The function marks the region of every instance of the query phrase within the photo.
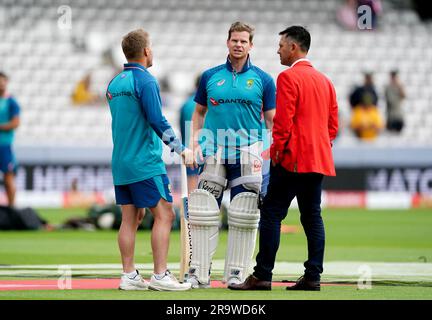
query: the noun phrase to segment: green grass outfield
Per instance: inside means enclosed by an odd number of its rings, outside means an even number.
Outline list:
[[[346,261],[381,262],[394,263],[432,263],[432,211],[427,209],[407,210],[393,210],[327,209],[323,213],[326,230],[326,245],[325,262]],[[115,290],[105,290],[27,291],[0,291],[0,299],[164,299],[208,299],[213,300],[248,299],[333,299],[432,299],[432,279],[416,283],[412,282],[404,283],[403,278],[396,277],[390,286],[374,282],[371,290],[358,290],[356,285],[323,287],[320,293],[298,293],[286,292],[283,287],[276,287],[270,292],[235,292],[223,289],[198,290],[180,293],[142,292],[119,292]],[[0,232],[0,265],[45,265],[90,264],[120,264],[120,259],[117,244],[117,233],[113,231],[39,231],[27,232]],[[299,227],[298,233],[283,234],[277,258],[278,262],[302,263],[306,258],[306,239],[299,222],[299,212],[293,209],[283,223]],[[151,263],[150,233],[146,230],[138,233],[136,249],[137,255],[136,264]],[[69,217],[86,215],[83,210],[61,210],[45,209],[38,212],[51,223],[61,223]],[[179,235],[178,231],[172,231],[169,259],[169,263],[178,263],[180,250]],[[213,259],[219,260],[224,259],[226,240],[226,232],[221,232],[218,249]],[[286,275],[278,275],[274,280],[293,280],[302,274],[294,274],[288,270]],[[17,279],[17,277],[1,275],[0,279]]]
[[[190,301],[201,300],[309,300],[428,300],[432,299],[432,287],[400,286],[402,287],[377,285],[368,290],[359,290],[354,286],[326,287],[322,287],[320,292],[298,292],[286,291],[284,287],[275,287],[269,292],[250,291],[244,292],[232,291],[224,288],[194,290],[183,292],[157,292],[153,291],[127,292],[116,290],[65,290],[53,291],[49,290],[31,291],[0,291],[0,300],[25,300],[29,299],[46,300],[143,300],[186,300]]]

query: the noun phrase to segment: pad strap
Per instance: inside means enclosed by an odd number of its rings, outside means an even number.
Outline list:
[[[239,185],[251,183],[256,184],[261,184],[262,182],[262,176],[253,175],[249,175],[247,176],[242,176],[234,179],[229,183],[229,187],[232,188]]]
[[[214,182],[222,186],[225,188],[227,184],[227,180],[223,177],[207,172],[202,172],[199,177],[199,181],[204,180],[206,180]]]

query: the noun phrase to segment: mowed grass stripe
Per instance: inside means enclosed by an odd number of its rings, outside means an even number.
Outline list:
[[[432,233],[430,229],[432,222],[432,214],[427,210],[416,210],[398,211],[376,210],[372,211],[347,209],[334,210],[323,210],[323,215],[326,228],[326,242],[325,261],[364,261],[387,262],[415,262],[432,261]],[[0,232],[0,264],[12,265],[21,264],[73,264],[120,263],[120,258],[117,243],[117,231],[57,231],[49,232],[37,231],[35,232]],[[284,223],[298,227],[299,232],[281,235],[281,244],[276,261],[301,262],[307,259],[306,239],[299,222],[299,211],[291,211]],[[143,230],[138,233],[136,248],[136,263],[150,263],[152,260],[149,230]],[[180,244],[180,238],[178,230],[171,233],[170,248],[168,262],[175,262],[179,260]],[[214,259],[224,259],[226,250],[227,231],[220,231],[218,247]],[[71,214],[69,210],[40,210],[50,218],[60,220],[62,216],[66,217]]]
[[[275,287],[270,291],[232,291],[224,288],[210,289],[202,289],[183,292],[158,292],[152,291],[130,292],[125,292],[111,289],[105,290],[79,290],[37,291],[33,290],[19,291],[0,291],[0,300],[21,300],[25,299],[50,300],[184,300],[188,301],[203,300],[219,300],[223,301],[236,300],[345,300],[432,300],[432,287],[388,286],[383,286],[373,285],[371,290],[360,290],[355,286],[332,286],[322,287],[320,292],[294,292],[285,290],[285,287]]]
[[[432,263],[388,263],[366,262],[327,262],[323,265],[325,271],[322,276],[323,281],[357,281],[367,272],[370,276],[372,281],[381,281],[385,280],[394,281],[432,282]],[[122,270],[121,264],[97,264],[91,265],[87,264],[83,265],[78,264],[76,265],[34,265],[0,266],[0,277],[12,277],[16,276],[39,277],[47,276],[54,277],[63,274],[65,268],[71,270],[72,276],[76,277],[91,276],[104,276],[111,275],[118,276]],[[273,272],[275,278],[282,279],[291,279],[302,273],[304,267],[299,263],[281,262],[277,262]],[[213,260],[212,276],[215,280],[223,274],[224,260]],[[144,276],[150,276],[153,269],[153,264],[148,263],[146,264],[138,264],[137,267]],[[170,263],[167,267],[177,275],[179,267],[178,263]]]
[[[326,229],[326,241],[325,262],[323,280],[332,280],[328,263],[340,261],[374,263],[386,262],[399,263],[424,263],[426,267],[432,260],[432,234],[430,230],[432,223],[432,214],[431,209],[401,210],[323,209],[323,216]],[[65,265],[120,264],[120,256],[118,251],[116,231],[59,231],[49,232],[40,231],[18,232],[0,232],[0,265]],[[431,288],[418,286],[412,283],[404,286],[381,286],[373,285],[372,290],[358,290],[354,287],[326,287],[319,293],[288,293],[282,288],[276,288],[270,293],[249,292],[245,293],[237,293],[224,289],[214,289],[184,293],[120,293],[114,290],[36,292],[32,291],[20,292],[0,292],[0,299],[174,299],[260,299],[431,299],[432,295]],[[276,274],[275,280],[294,280],[303,272],[302,262],[307,258],[306,239],[299,221],[299,211],[291,210],[283,223],[294,226],[300,230],[296,233],[282,234],[280,247],[277,257],[277,266],[281,263],[290,263],[281,275]],[[136,248],[136,264],[141,265],[151,264],[152,260],[149,230],[138,232]],[[69,210],[51,210],[38,210],[44,218],[53,223],[60,223],[73,216],[85,216],[85,211]],[[171,235],[170,249],[168,257],[169,264],[176,266],[179,260],[180,244],[179,231],[173,231]],[[225,230],[220,232],[219,243],[214,259],[220,261],[225,258],[227,235]],[[103,269],[109,272],[117,273],[116,269]],[[84,273],[95,269],[81,269],[80,272]],[[379,275],[372,272],[372,281]],[[215,276],[220,271],[214,269]],[[402,275],[400,272],[392,276]]]

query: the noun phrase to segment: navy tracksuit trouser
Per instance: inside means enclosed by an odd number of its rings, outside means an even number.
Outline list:
[[[272,272],[280,242],[280,235],[281,221],[287,216],[287,212],[292,200],[296,197],[300,212],[300,219],[307,238],[308,252],[308,260],[304,263],[305,271],[304,275],[306,279],[319,282],[321,273],[323,272],[323,262],[325,242],[325,234],[323,221],[321,215],[321,199],[323,175],[316,173],[296,173],[287,171],[280,164],[270,168],[270,180],[266,196],[261,209],[261,215],[259,229],[259,251],[256,258],[256,265],[254,269],[254,276],[261,280],[272,281]]]

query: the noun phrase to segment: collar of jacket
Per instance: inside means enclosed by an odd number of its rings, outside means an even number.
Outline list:
[[[247,59],[241,71],[237,73],[243,73],[247,71],[251,68],[252,65],[250,61],[250,56],[248,55]],[[231,72],[233,72],[233,68],[229,57],[228,55],[226,63],[226,68]]]
[[[309,60],[310,59],[305,58],[301,58],[297,60],[291,65],[290,69],[291,68],[298,64],[299,62],[302,65],[310,65],[311,67],[311,64]]]
[[[131,69],[139,69],[143,71],[147,70],[146,69],[144,66],[138,63],[125,63],[124,66],[124,70]]]

